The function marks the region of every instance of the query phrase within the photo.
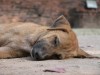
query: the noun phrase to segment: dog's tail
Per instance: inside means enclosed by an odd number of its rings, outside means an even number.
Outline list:
[[[78,53],[77,56],[79,58],[99,58],[100,60],[100,57],[94,56],[87,53],[83,50],[81,49],[79,49],[77,53]]]

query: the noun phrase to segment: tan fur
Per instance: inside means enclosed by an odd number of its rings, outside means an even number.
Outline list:
[[[23,23],[9,24],[1,25],[0,28],[0,58],[8,58],[21,57],[26,56],[30,54],[31,54],[32,48],[35,44],[38,41],[45,40],[48,45],[48,46],[45,47],[49,50],[45,51],[48,52],[45,54],[49,56],[52,55],[54,53],[60,54],[62,56],[59,58],[64,59],[72,57],[90,57],[90,55],[86,53],[82,50],[81,51],[78,45],[78,42],[75,34],[72,30],[69,23],[64,17],[65,16],[61,16],[54,22],[53,26],[50,27],[46,26],[42,26],[32,23]],[[53,40],[55,36],[58,37],[58,38],[60,42],[59,46],[52,48],[51,45],[53,44],[50,44],[52,40]]]

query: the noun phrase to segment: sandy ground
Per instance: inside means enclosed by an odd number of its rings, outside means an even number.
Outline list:
[[[100,75],[100,59],[95,59],[97,58],[91,59],[77,59],[75,58],[63,60],[51,60],[39,61],[35,61],[31,60],[31,57],[25,57],[23,58],[6,59],[0,59],[0,75]],[[81,48],[88,52],[88,53],[98,56],[100,56],[100,30],[98,29],[94,30],[96,29],[89,30],[91,29],[76,29],[74,30],[78,36],[79,43]],[[49,72],[45,72],[42,70],[50,69],[54,69],[56,68],[61,68],[65,69],[65,72],[63,73]]]

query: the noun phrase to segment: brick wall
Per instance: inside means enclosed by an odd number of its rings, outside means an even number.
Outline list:
[[[85,0],[0,0],[0,23],[4,23],[17,22],[33,22],[44,25],[51,25],[54,19],[58,16],[62,14],[64,14],[69,21],[71,23],[72,27],[100,27],[100,21],[99,23],[100,17],[99,17],[100,12],[100,8],[96,9],[87,9],[85,4]],[[97,0],[98,4],[99,8],[100,6],[100,0]]]

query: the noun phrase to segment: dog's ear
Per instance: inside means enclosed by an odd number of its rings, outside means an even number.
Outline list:
[[[69,24],[68,20],[62,15],[60,16],[55,20],[53,24],[48,30],[62,30],[66,32],[69,32],[71,29],[70,22]]]

